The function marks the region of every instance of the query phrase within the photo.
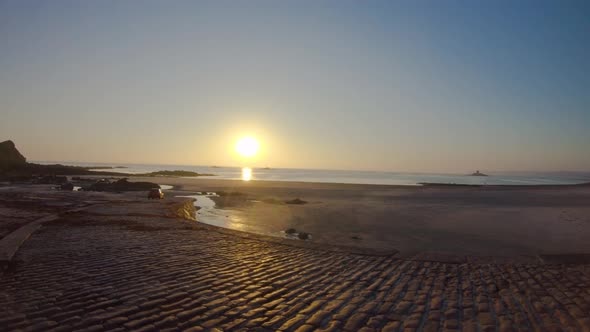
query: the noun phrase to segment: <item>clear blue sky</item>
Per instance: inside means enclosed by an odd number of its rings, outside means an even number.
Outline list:
[[[261,142],[261,151],[251,166],[462,172],[474,170],[590,170],[590,1],[450,1],[0,1],[0,140],[12,139],[30,160],[47,160],[235,165],[242,163],[231,148],[238,136],[255,135]]]

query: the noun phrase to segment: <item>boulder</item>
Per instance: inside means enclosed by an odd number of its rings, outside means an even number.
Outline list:
[[[298,238],[302,240],[306,240],[310,238],[310,234],[309,233],[301,232],[298,234]]]

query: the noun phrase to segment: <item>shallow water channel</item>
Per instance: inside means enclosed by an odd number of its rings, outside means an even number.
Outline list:
[[[187,197],[197,199],[194,203],[195,207],[197,207],[197,221],[215,226],[238,230],[247,230],[248,226],[244,223],[239,211],[224,209],[219,209],[215,207],[215,202],[210,197],[218,194],[211,192],[208,193],[182,196],[177,197]]]
[[[211,225],[235,230],[248,232],[271,236],[294,239],[298,239],[298,233],[288,234],[283,231],[278,232],[265,228],[264,225],[259,225],[247,218],[244,212],[237,210],[217,208],[215,201],[210,197],[219,196],[214,192],[207,192],[198,194],[177,196],[178,197],[186,197],[195,199],[194,205],[197,209],[197,221]],[[258,200],[253,202],[260,203]]]

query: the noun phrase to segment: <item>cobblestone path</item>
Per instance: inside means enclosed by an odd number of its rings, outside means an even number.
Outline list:
[[[17,253],[17,263],[0,276],[0,331],[72,331],[157,331],[246,330],[269,331],[417,331],[530,331],[590,331],[590,267],[577,265],[531,265],[453,264],[401,260],[393,257],[374,257],[307,249],[237,237],[170,218],[138,216],[101,216],[79,212],[48,224],[32,236]]]

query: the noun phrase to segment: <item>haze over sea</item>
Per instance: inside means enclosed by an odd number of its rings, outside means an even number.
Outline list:
[[[470,184],[479,185],[483,184],[494,185],[544,185],[577,184],[590,182],[590,172],[517,172],[513,171],[507,172],[493,172],[481,171],[490,176],[470,176],[469,174],[475,170],[461,174],[439,173],[422,173],[400,172],[340,170],[279,168],[252,168],[252,180],[267,181],[292,181],[358,184],[399,185],[417,185],[421,183]],[[93,166],[102,167],[114,167],[121,166],[125,168],[113,168],[113,172],[133,174],[147,173],[164,170],[178,170],[189,171],[206,174],[214,174],[215,176],[204,176],[199,178],[242,180],[242,167],[202,166],[142,164],[66,162],[55,162],[37,161],[42,164],[53,164],[57,163],[65,165],[89,167]]]

